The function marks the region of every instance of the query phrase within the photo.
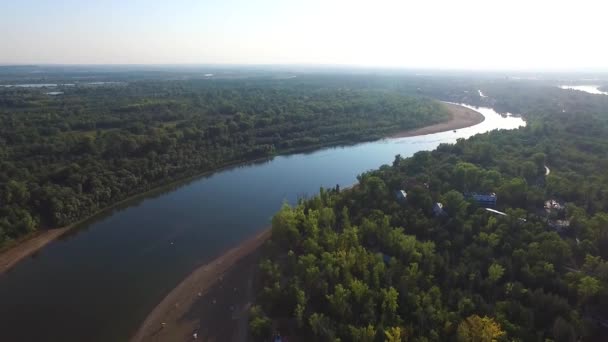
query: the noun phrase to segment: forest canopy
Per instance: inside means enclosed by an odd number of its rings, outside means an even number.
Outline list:
[[[176,180],[227,165],[305,149],[377,139],[398,131],[412,129],[448,119],[447,110],[437,102],[424,97],[406,96],[394,90],[340,86],[322,80],[314,84],[266,80],[203,80],[178,81],[166,80],[147,80],[96,85],[59,86],[60,94],[47,94],[48,90],[13,87],[0,88],[0,245],[41,228],[68,225],[131,196]]]
[[[256,303],[251,312],[251,333],[261,340],[273,333],[320,341],[597,341],[605,337],[608,318],[608,177],[606,173],[608,149],[608,123],[606,99],[574,95],[557,89],[526,85],[534,95],[515,99],[520,90],[509,90],[506,84],[495,84],[486,91],[494,97],[487,101],[524,113],[528,121],[527,127],[512,131],[494,131],[452,144],[442,144],[433,152],[419,152],[409,158],[396,157],[392,164],[360,175],[356,186],[349,190],[321,189],[319,196],[301,200],[295,207],[284,206],[273,219],[271,239],[264,248],[256,284]],[[488,211],[472,194],[496,195],[494,211]],[[463,92],[452,97],[470,96]],[[399,190],[407,192],[405,200]]]

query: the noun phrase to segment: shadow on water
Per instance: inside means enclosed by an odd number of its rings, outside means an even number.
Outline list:
[[[211,171],[202,173],[198,175],[187,177],[153,189],[140,194],[135,195],[112,206],[102,210],[78,223],[72,228],[56,239],[60,241],[68,240],[80,233],[87,231],[93,223],[101,221],[122,211],[140,206],[143,202],[158,198],[206,178],[210,178],[219,173],[257,166],[271,163],[274,157],[265,158],[236,164],[227,166]],[[36,251],[32,256],[37,253]]]

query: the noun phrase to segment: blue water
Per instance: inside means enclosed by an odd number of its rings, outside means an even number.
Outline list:
[[[351,146],[322,149],[315,152],[277,157],[270,161],[229,169],[136,202],[94,220],[68,236],[51,243],[34,256],[21,262],[8,273],[0,277],[0,341],[126,341],[152,308],[176,285],[196,267],[217,256],[223,250],[254,234],[269,224],[272,216],[284,202],[295,203],[299,197],[315,195],[320,187],[347,186],[354,183],[358,174],[392,162],[397,154],[407,157],[418,151],[435,149],[440,143],[453,143],[457,139],[499,128],[513,129],[526,124],[521,118],[499,115],[489,108],[478,108],[487,119],[482,123],[465,129],[422,136],[383,140]]]

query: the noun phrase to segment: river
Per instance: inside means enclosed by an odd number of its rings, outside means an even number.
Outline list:
[[[272,216],[284,202],[294,203],[299,197],[316,194],[320,187],[347,186],[354,183],[358,174],[391,162],[398,153],[407,158],[418,151],[435,149],[440,143],[453,143],[458,139],[500,128],[511,129],[526,125],[522,118],[499,115],[490,108],[478,108],[486,118],[484,122],[468,128],[422,136],[389,139],[343,147],[326,148],[314,152],[275,157],[269,161],[228,169],[155,194],[115,210],[84,224],[68,236],[53,242],[0,277],[0,341],[126,341],[149,312],[166,294],[195,268],[268,225]]]
[[[600,86],[596,85],[562,85],[558,87],[565,90],[573,90],[585,92],[590,94],[599,95],[608,95],[608,92],[606,92],[599,90]]]

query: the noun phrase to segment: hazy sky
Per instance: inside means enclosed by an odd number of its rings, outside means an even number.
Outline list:
[[[0,64],[42,63],[79,64],[196,64],[218,63],[241,64],[342,64],[367,66],[451,68],[464,69],[608,69],[607,25],[608,5],[606,1],[470,0],[437,1],[377,0],[364,1],[350,0],[220,0],[216,1],[194,0],[0,0]]]

